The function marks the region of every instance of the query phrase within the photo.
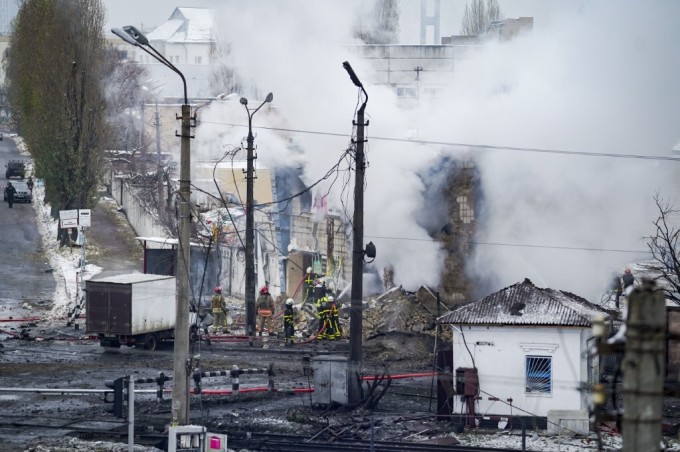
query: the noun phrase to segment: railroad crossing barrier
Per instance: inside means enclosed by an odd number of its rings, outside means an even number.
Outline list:
[[[269,377],[268,385],[265,392],[275,392],[274,381],[273,362],[266,368],[245,368],[243,369],[234,364],[230,370],[207,371],[201,372],[199,368],[193,372],[192,377],[195,386],[192,393],[197,395],[202,393],[202,378],[217,377],[223,376],[231,378],[232,383],[232,387],[231,391],[209,391],[208,394],[228,394],[237,395],[240,390],[240,375],[245,374],[267,374]],[[108,395],[110,392],[105,393],[105,403],[113,403],[113,413],[115,417],[123,418],[123,406],[124,402],[128,397],[127,390],[129,383],[133,381],[134,385],[155,383],[157,386],[156,395],[159,402],[163,399],[164,386],[166,382],[172,381],[172,377],[160,372],[158,376],[154,378],[140,378],[131,380],[129,376],[119,378],[105,381],[105,386],[109,388],[113,389],[113,400],[109,400]]]

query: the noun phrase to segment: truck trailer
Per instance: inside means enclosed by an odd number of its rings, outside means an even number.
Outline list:
[[[86,299],[86,329],[88,334],[96,334],[99,338],[101,346],[118,348],[122,345],[143,347],[149,350],[154,350],[160,341],[174,338],[174,332],[176,316],[176,277],[160,275],[133,273],[86,281],[85,293]]]

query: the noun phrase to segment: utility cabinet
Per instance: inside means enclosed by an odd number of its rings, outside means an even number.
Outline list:
[[[479,394],[479,378],[476,368],[456,368],[456,392],[458,395],[471,396],[475,396]]]
[[[348,405],[348,357],[340,355],[324,355],[311,358],[311,367],[313,371],[315,391],[312,394],[312,402],[316,404],[329,406],[333,404]]]

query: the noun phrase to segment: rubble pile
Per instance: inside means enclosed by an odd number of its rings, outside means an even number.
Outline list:
[[[416,293],[405,291],[400,287],[396,287],[376,297],[369,298],[364,301],[363,332],[364,339],[369,339],[374,336],[394,332],[409,332],[434,336],[436,332],[436,319],[438,315],[436,296],[428,289],[423,287]],[[439,316],[446,311],[440,308]]]
[[[363,332],[363,346],[367,356],[380,362],[398,361],[419,362],[431,362],[437,330],[436,321],[438,315],[442,315],[447,311],[443,305],[437,311],[437,296],[429,289],[423,286],[416,292],[409,292],[400,287],[396,287],[380,295],[364,299]],[[450,332],[447,328],[440,330],[440,336],[437,340],[450,340]],[[349,315],[348,306],[344,306],[344,314]]]
[[[436,319],[448,311],[445,305],[437,303],[436,293],[426,287],[422,287],[416,292],[409,292],[400,287],[395,287],[379,295],[365,298],[363,302],[362,343],[367,357],[378,362],[392,361],[431,362],[437,331]],[[319,323],[314,303],[295,303],[295,330],[297,338],[308,339],[316,335]],[[340,302],[339,310],[340,324],[347,340],[350,323],[350,301],[346,299]],[[283,331],[283,307],[287,294],[281,294],[275,298],[277,316],[274,316],[274,329],[278,332]],[[242,306],[237,307],[229,300],[230,316],[237,325],[243,322]],[[439,328],[439,335],[436,340],[439,344],[451,340],[451,331],[447,328]]]

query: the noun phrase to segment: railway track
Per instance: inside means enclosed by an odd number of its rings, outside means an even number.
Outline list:
[[[247,448],[252,450],[292,452],[301,451],[317,451],[321,450],[330,452],[341,451],[366,451],[385,452],[410,451],[417,452],[421,451],[425,452],[429,451],[470,452],[490,451],[499,452],[517,452],[517,449],[503,449],[485,448],[456,445],[444,445],[398,441],[343,440],[331,442],[313,441],[308,437],[291,435],[275,434],[251,433],[249,439],[247,434],[233,434],[229,436],[228,443],[229,448]]]
[[[247,449],[257,451],[303,452],[324,450],[329,452],[344,451],[356,452],[363,451],[388,452],[409,451],[417,452],[421,451],[478,452],[482,451],[505,452],[515,451],[518,449],[508,449],[422,443],[400,441],[338,440],[332,442],[315,440],[308,436],[267,433],[252,433],[221,431],[217,429],[210,429],[214,433],[228,434],[228,445],[230,449]],[[27,433],[35,429],[47,429],[63,431],[64,436],[71,436],[90,441],[106,441],[127,442],[127,423],[123,421],[94,421],[86,417],[70,417],[59,416],[21,417],[0,415],[0,428],[9,428]],[[138,424],[135,433],[135,445],[161,447],[168,435],[163,433],[157,428],[151,429],[144,425]]]

